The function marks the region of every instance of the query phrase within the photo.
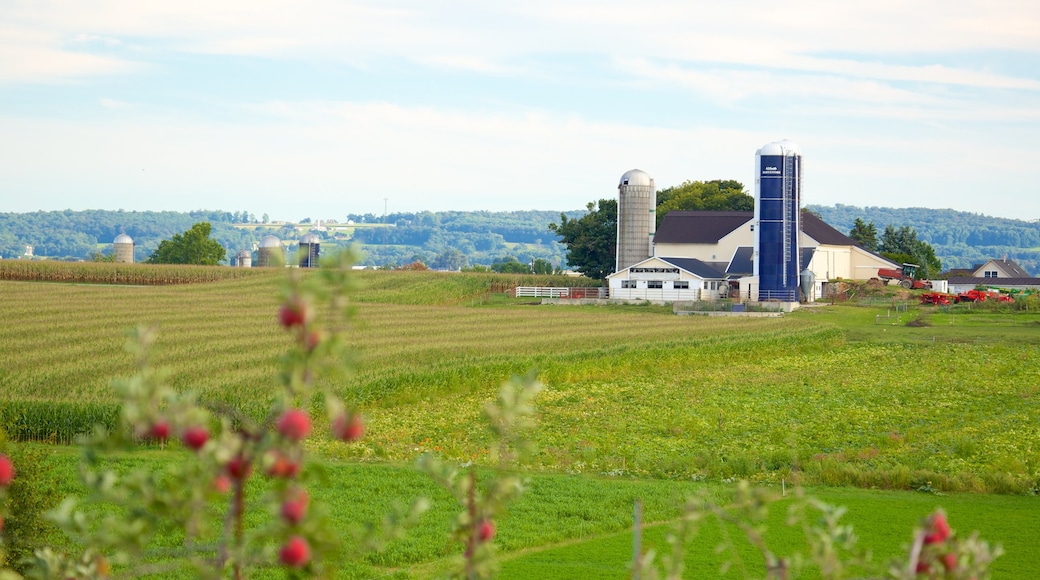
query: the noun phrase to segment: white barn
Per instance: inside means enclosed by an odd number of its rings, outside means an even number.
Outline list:
[[[743,296],[757,296],[757,284],[753,276],[754,244],[754,212],[674,211],[666,215],[654,236],[653,257],[608,276],[611,298],[662,300],[712,300],[723,294],[719,287],[739,289]],[[810,299],[825,296],[827,281],[840,279],[865,280],[876,277],[879,268],[894,268],[898,265],[857,245],[855,241],[833,228],[811,213],[803,212],[801,217],[800,264],[815,274],[815,288]],[[693,282],[699,282],[700,297],[656,298],[668,295],[664,291],[670,279],[665,274],[674,277],[674,281],[688,281],[691,287],[672,290],[693,290]],[[679,272],[653,272],[661,267],[675,269]]]

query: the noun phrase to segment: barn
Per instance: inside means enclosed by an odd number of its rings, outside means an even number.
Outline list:
[[[754,245],[754,213],[749,211],[671,211],[664,217],[653,239],[653,257],[608,276],[611,298],[659,300],[712,300],[726,294],[720,287],[739,291],[746,296],[757,297],[753,275]],[[864,280],[876,277],[878,268],[895,268],[896,264],[857,245],[855,241],[832,227],[812,213],[802,211],[800,223],[799,254],[800,264],[814,274],[815,282],[810,300],[824,296],[829,281],[840,279]],[[657,298],[679,294],[682,289],[691,295],[695,283],[699,292],[696,298]],[[674,288],[669,282],[687,282],[690,288]]]

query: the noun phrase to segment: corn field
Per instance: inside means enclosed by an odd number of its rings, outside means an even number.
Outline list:
[[[204,402],[234,404],[255,415],[264,412],[277,379],[276,361],[289,345],[289,338],[276,323],[278,284],[284,273],[278,270],[98,264],[32,263],[30,267],[4,261],[5,276],[32,274],[45,281],[103,282],[95,284],[0,280],[2,325],[0,331],[0,424],[13,438],[67,442],[97,421],[113,427],[115,403],[110,380],[133,373],[131,357],[123,351],[127,330],[142,324],[160,328],[155,364],[171,369],[171,384],[179,390],[196,392]],[[469,308],[470,300],[514,285],[553,282],[548,276],[367,271],[356,273],[362,287],[355,295],[360,311],[349,336],[360,357],[354,381],[333,386],[343,397],[379,405],[379,396],[408,397],[445,388],[473,388],[490,386],[545,359],[593,350],[618,348],[635,340],[664,344],[693,335],[761,331],[776,323],[749,321],[689,325],[689,321],[661,315],[652,329],[636,322],[638,313],[594,308],[563,308],[551,307]],[[245,272],[244,277],[197,284],[207,272],[230,276]]]

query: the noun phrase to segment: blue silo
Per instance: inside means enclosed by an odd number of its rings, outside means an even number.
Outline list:
[[[777,300],[787,302],[797,302],[801,268],[799,263],[801,154],[798,146],[786,140],[767,144],[756,152],[755,217],[755,246],[754,273],[758,278],[758,300]]]

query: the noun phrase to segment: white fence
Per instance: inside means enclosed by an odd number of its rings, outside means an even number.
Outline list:
[[[578,287],[574,288],[560,287],[515,287],[515,297],[536,297],[559,298],[580,298],[603,299],[609,297],[609,289],[600,287]]]
[[[640,300],[660,302],[691,301],[696,301],[701,299],[702,294],[700,290],[696,288],[690,289],[648,289],[650,288],[636,289],[614,288],[610,297],[616,300]],[[705,294],[715,294],[710,292]]]

